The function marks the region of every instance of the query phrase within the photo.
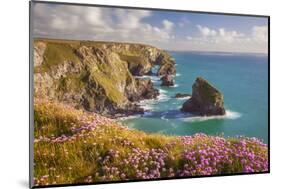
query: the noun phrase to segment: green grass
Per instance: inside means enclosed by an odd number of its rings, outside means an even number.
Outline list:
[[[80,74],[69,74],[65,77],[59,79],[57,82],[59,92],[62,92],[63,94],[69,91],[79,92],[80,91],[86,86],[86,82],[84,80],[86,76],[87,78],[87,72],[84,72]]]
[[[91,79],[95,81],[98,85],[100,87],[105,91],[105,94],[112,103],[119,104],[123,104],[126,99],[123,93],[118,88],[118,81],[122,80],[117,78],[119,77],[121,78],[125,76],[123,75],[115,75],[114,70],[110,71],[110,67],[109,69],[105,68],[101,68],[102,70],[102,71],[99,69],[94,70],[94,68],[92,68],[91,73]]]
[[[48,43],[45,51],[44,56],[43,64],[35,69],[35,73],[42,72],[46,72],[50,71],[53,67],[63,63],[66,61],[71,61],[75,63],[80,63],[80,61],[74,51],[75,49],[70,45],[72,44],[64,43],[63,43],[52,42]]]

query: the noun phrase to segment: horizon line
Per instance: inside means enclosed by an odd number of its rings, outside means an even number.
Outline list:
[[[209,50],[177,50],[161,48],[157,46],[145,43],[139,42],[118,41],[102,40],[81,39],[73,39],[65,38],[47,37],[35,37],[34,35],[33,39],[38,40],[42,39],[43,40],[57,40],[74,41],[80,41],[97,42],[115,43],[119,43],[136,44],[143,45],[152,46],[156,48],[161,49],[166,51],[179,52],[201,52],[218,53],[224,53],[241,54],[252,54],[267,55],[267,57],[269,53],[269,49],[267,52],[255,52],[237,51],[219,51],[213,50],[215,51]]]

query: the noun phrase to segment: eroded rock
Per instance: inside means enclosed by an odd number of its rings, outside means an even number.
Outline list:
[[[192,87],[192,97],[184,103],[181,109],[181,111],[193,113],[198,114],[203,116],[218,115],[224,115],[225,113],[223,95],[220,91],[213,86],[206,80],[201,77],[198,77]]]
[[[161,86],[174,86],[174,81],[172,76],[170,75],[163,75],[165,76],[161,77],[161,82],[162,80]]]
[[[172,75],[176,74],[176,69],[174,64],[170,63],[165,63],[167,64],[162,64],[159,68],[158,72],[157,73],[158,76],[168,75]]]

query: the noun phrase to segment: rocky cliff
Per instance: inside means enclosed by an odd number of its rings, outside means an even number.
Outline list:
[[[80,41],[38,39],[34,41],[34,90],[35,98],[41,98],[63,102],[77,108],[82,108],[86,110],[103,114],[112,117],[138,113],[143,111],[135,102],[144,99],[156,98],[159,94],[158,90],[154,88],[153,83],[149,80],[137,79],[133,76],[151,74],[151,70],[154,65],[159,65],[159,70],[166,70],[162,68],[169,67],[169,73],[174,64],[169,54],[162,50],[148,45],[124,43],[102,42]]]

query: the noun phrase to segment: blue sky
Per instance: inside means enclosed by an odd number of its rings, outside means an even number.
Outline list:
[[[124,9],[118,8],[105,8],[77,6],[37,3],[34,8],[34,36],[39,37],[70,39],[100,40],[145,43],[169,50],[190,51],[188,50],[205,51],[242,52],[267,53],[268,39],[268,27],[267,18],[261,17],[238,16],[220,15],[200,13],[147,10]]]
[[[267,18],[239,16],[221,15],[208,14],[183,12],[171,12],[155,11],[152,16],[148,18],[144,18],[144,21],[150,23],[153,25],[161,26],[161,20],[166,19],[172,21],[173,23],[177,23],[186,22],[184,30],[176,25],[178,31],[184,32],[188,34],[196,34],[197,31],[195,26],[197,25],[208,26],[212,28],[219,28],[223,27],[229,30],[238,30],[244,33],[250,34],[252,27],[256,25],[260,26],[267,25]]]

